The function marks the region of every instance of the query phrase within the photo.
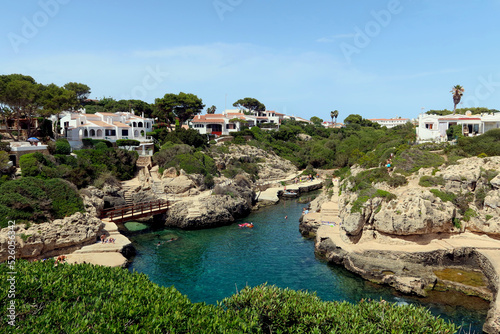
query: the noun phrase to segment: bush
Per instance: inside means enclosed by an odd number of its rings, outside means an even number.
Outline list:
[[[445,181],[442,177],[422,176],[419,181],[419,185],[425,187],[433,187],[446,184],[445,183]]]
[[[406,185],[408,182],[407,178],[403,175],[397,174],[393,174],[391,178],[387,181],[388,185],[394,188],[397,187]]]
[[[97,188],[101,189],[106,185],[115,186],[113,187],[118,187],[122,184],[121,183],[111,172],[107,171],[99,175],[99,177],[95,180],[93,185]]]
[[[455,200],[456,196],[455,194],[448,192],[441,192],[440,190],[436,189],[431,189],[430,191],[437,197],[441,199],[444,202],[452,202]]]
[[[83,202],[76,190],[70,183],[60,179],[43,180],[38,178],[28,177],[3,183],[0,187],[0,225],[2,228],[7,226],[8,220],[16,220],[16,223],[20,223],[32,221],[39,223],[54,219],[63,218],[76,212],[84,212]]]
[[[415,172],[422,168],[434,167],[438,167],[445,162],[444,158],[434,153],[429,152],[420,150],[416,148],[411,148],[404,151],[393,159],[393,163],[396,168],[408,172]]]
[[[116,145],[120,147],[124,147],[128,146],[135,147],[140,145],[140,141],[131,139],[118,139],[120,140],[116,140]]]
[[[61,138],[56,140],[55,145],[54,154],[60,154],[67,155],[71,153],[71,147],[67,139],[63,138]]]
[[[222,305],[228,310],[237,312],[242,311],[248,312],[248,317],[257,323],[259,332],[268,333],[437,333],[454,333],[457,329],[454,325],[433,317],[428,310],[410,305],[401,307],[394,304],[381,301],[362,301],[356,305],[345,302],[324,302],[314,294],[286,289],[280,289],[273,286],[262,285],[254,288],[245,288],[239,293],[223,300]]]
[[[16,262],[16,310],[23,310],[17,314],[16,323],[18,333],[39,333],[49,328],[46,332],[81,333],[278,333],[453,333],[459,330],[456,326],[432,315],[426,308],[409,305],[402,306],[382,301],[362,301],[357,304],[323,301],[314,294],[264,285],[244,289],[237,294],[225,299],[218,306],[192,302],[173,287],[162,287],[149,281],[146,275],[127,271],[120,268],[113,268],[83,264],[77,265],[55,264],[54,260],[50,260],[31,263],[21,260]],[[0,265],[1,278],[6,281],[9,269],[6,263]],[[0,325],[0,331],[7,332],[8,323],[4,320]],[[0,304],[3,308],[7,308],[8,298],[3,298]]]

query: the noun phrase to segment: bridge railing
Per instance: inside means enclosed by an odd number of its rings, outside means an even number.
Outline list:
[[[131,219],[137,217],[145,216],[149,214],[156,214],[168,210],[169,202],[164,200],[158,200],[156,201],[148,202],[131,205],[120,206],[108,209],[103,210],[101,213],[101,218],[108,218],[112,221],[117,220]]]

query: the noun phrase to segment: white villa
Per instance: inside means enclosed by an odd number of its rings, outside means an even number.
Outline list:
[[[141,142],[138,153],[142,155],[147,155],[152,154],[153,143],[151,138],[145,135],[153,130],[154,119],[141,117],[129,112],[125,112],[109,113],[105,112],[92,114],[86,114],[84,111],[80,113],[68,113],[60,119],[61,127],[61,134],[68,139],[72,146],[78,146],[82,139],[86,138],[107,140],[111,142],[115,142],[120,139],[133,139]]]
[[[407,118],[395,117],[397,118],[384,119],[386,118],[374,119],[368,119],[372,122],[377,123],[388,128],[392,128],[399,125],[403,125],[411,121],[411,120]]]
[[[246,115],[238,109],[233,110],[226,110],[221,114],[214,114],[196,115],[190,122],[190,126],[201,134],[213,134],[217,136],[228,135],[232,132],[240,131],[242,125],[246,125],[250,127],[265,123],[270,123],[279,126],[285,115],[274,111],[255,111],[250,115]],[[236,121],[241,120],[242,122]]]
[[[447,141],[447,136],[446,131],[450,126],[459,125],[462,127],[462,134],[465,136],[472,136],[484,134],[486,132],[491,129],[500,128],[500,114],[490,114],[472,115],[469,111],[465,115],[447,115],[443,116],[435,115],[420,114],[418,120],[418,126],[416,130],[417,138],[417,142],[424,142],[428,141],[441,142]]]

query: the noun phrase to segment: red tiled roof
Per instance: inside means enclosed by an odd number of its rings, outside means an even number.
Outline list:
[[[100,127],[107,128],[113,128],[113,126],[108,123],[101,121],[92,121],[90,122]]]
[[[378,119],[368,119],[373,122],[374,121],[406,121],[410,119],[403,118],[389,119],[382,118]]]
[[[113,121],[113,125],[118,126],[120,128],[130,128],[130,126],[120,122],[115,121],[114,123]]]
[[[191,121],[194,123],[224,123],[224,120],[222,119],[211,119],[213,118],[207,119],[200,119],[196,118]]]

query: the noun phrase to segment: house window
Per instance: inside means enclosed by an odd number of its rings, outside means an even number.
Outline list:
[[[426,123],[425,126],[426,129],[432,130],[433,128],[433,123]]]
[[[69,122],[64,122],[64,127],[69,127]]]
[[[128,129],[122,129],[122,136],[128,136],[129,132],[128,133]]]
[[[112,129],[106,129],[105,132],[105,136],[116,136],[116,130]]]

